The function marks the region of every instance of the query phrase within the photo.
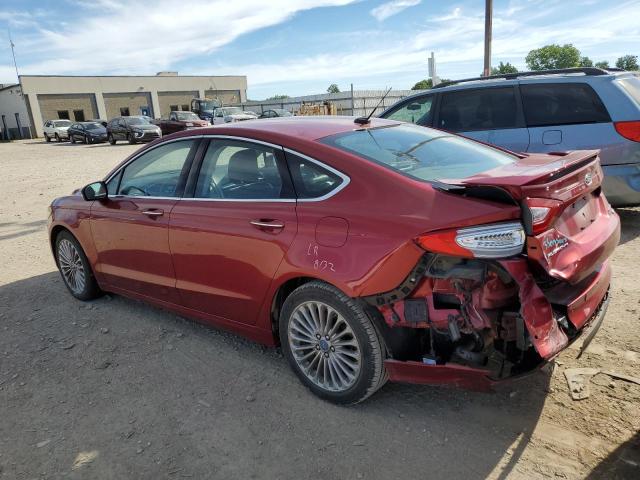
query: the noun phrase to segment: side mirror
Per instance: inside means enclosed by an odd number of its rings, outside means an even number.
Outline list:
[[[108,195],[107,191],[107,187],[104,181],[100,181],[89,184],[82,189],[82,194],[83,198],[87,201],[101,200],[106,199]]]
[[[407,106],[407,110],[413,111],[421,109],[422,105],[418,103],[412,103]]]

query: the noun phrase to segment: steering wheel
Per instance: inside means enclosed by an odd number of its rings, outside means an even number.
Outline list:
[[[143,196],[149,196],[147,192],[141,188],[134,185],[131,185],[126,187],[122,190],[122,194],[126,195],[130,194],[132,190],[136,190],[142,193]]]

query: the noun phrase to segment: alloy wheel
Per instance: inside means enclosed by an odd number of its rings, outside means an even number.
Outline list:
[[[84,266],[79,252],[74,244],[70,241],[66,239],[62,239],[58,245],[58,260],[59,266],[66,284],[76,294],[80,294],[85,290],[86,278]]]
[[[324,302],[311,301],[300,304],[291,315],[288,328],[288,339],[294,359],[301,371],[317,386],[328,391],[339,392],[345,391],[355,384],[358,378],[362,364],[361,349],[353,330],[342,315],[332,307]]]

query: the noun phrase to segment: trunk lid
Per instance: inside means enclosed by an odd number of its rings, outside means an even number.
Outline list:
[[[579,282],[596,270],[611,255],[620,238],[620,226],[618,217],[609,204],[601,191],[603,172],[599,162],[597,150],[562,153],[527,155],[512,163],[459,180],[444,180],[445,182],[466,187],[497,187],[509,193],[512,198],[520,204],[522,211],[522,219],[527,233],[526,252],[535,272],[541,269],[553,278],[573,283]],[[541,223],[534,214],[541,214],[547,212]]]

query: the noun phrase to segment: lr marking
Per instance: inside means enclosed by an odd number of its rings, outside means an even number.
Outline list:
[[[336,272],[335,268],[334,263],[329,261],[325,259],[319,258],[319,246],[311,243],[308,245],[307,256],[311,256],[315,257],[313,264],[314,269],[322,271],[327,270],[332,272]]]

